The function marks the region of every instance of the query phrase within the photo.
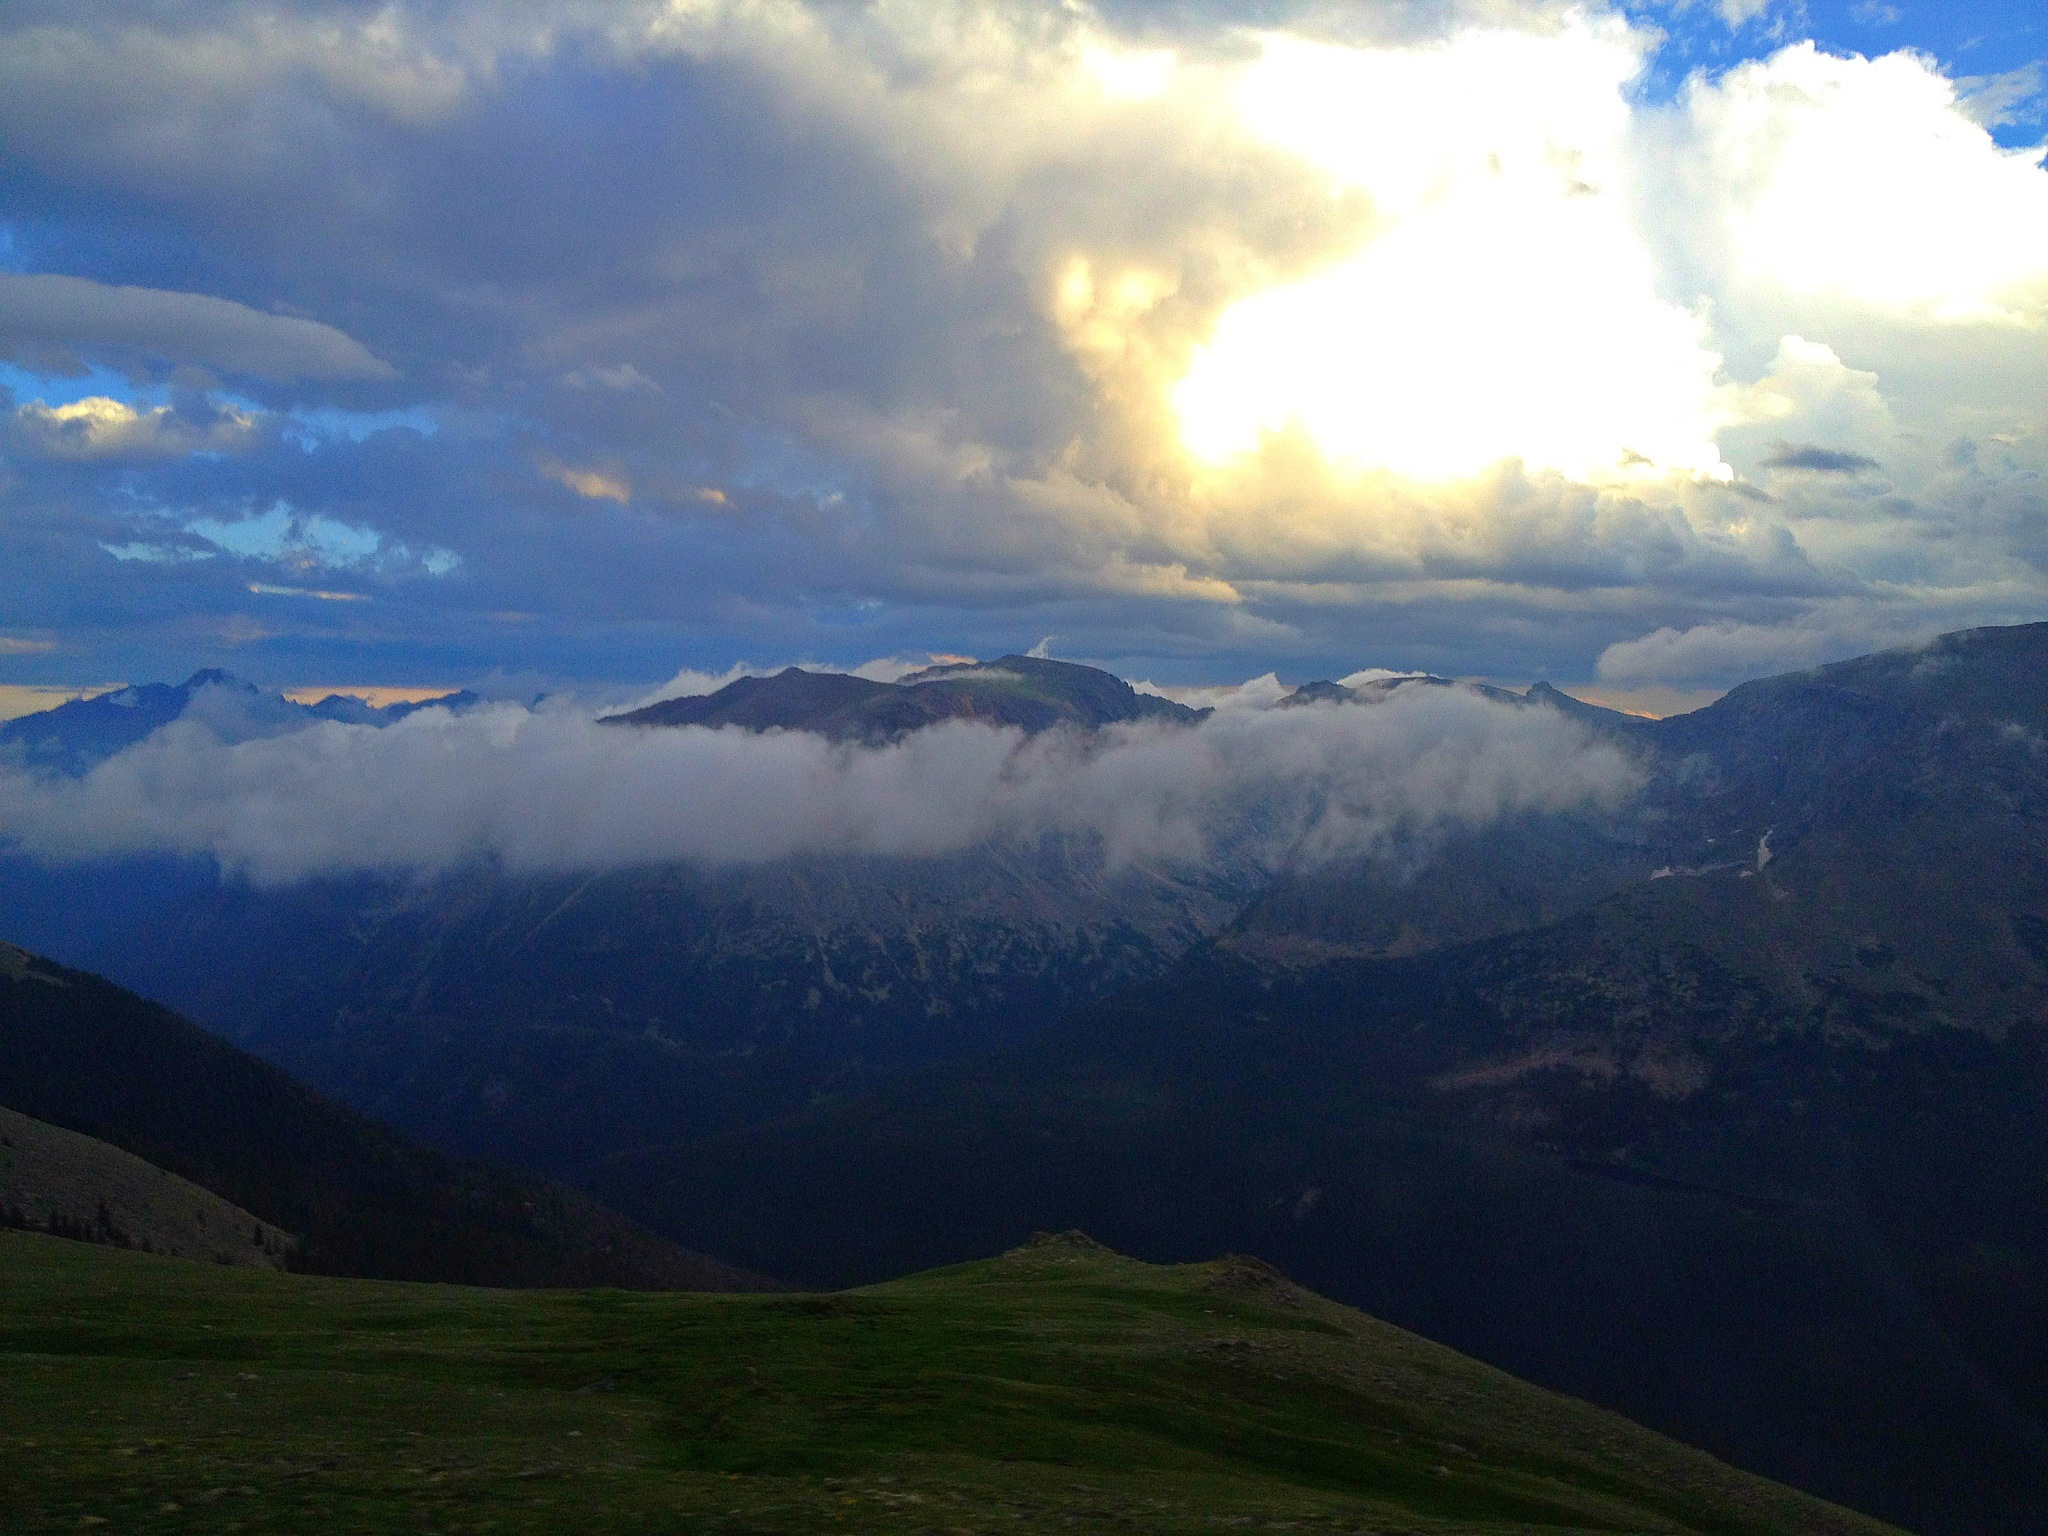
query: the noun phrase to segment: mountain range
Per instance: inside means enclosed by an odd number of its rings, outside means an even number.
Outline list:
[[[1091,845],[1051,836],[935,858],[816,855],[723,870],[678,863],[515,877],[483,863],[434,876],[362,874],[261,889],[221,879],[205,861],[141,858],[60,867],[0,854],[0,896],[15,939],[159,998],[347,1102],[456,1151],[569,1173],[621,1148],[751,1123],[934,1061],[1024,1038],[1052,1018],[1151,974],[1230,919],[1252,887],[1241,871],[1194,870],[1145,859],[1109,868]],[[1093,668],[1016,655],[984,666],[939,667],[894,684],[793,669],[613,718],[617,721],[806,730],[862,742],[942,719],[1085,731],[1131,721],[1193,724],[1199,714]],[[0,742],[50,771],[81,771],[104,756],[127,707],[94,698],[17,722]],[[182,697],[185,719],[233,708],[232,723],[300,720],[303,710],[230,679],[203,673],[181,689],[137,690],[162,725]]]
[[[304,705],[215,669],[204,669],[180,684],[153,683],[129,686],[67,702],[52,709],[0,723],[0,757],[34,769],[76,775],[177,720],[193,715],[217,720],[230,714],[242,730],[283,731],[324,719],[353,724],[387,724],[429,707],[465,709],[481,701],[477,695],[462,689],[425,701],[402,701],[379,707],[338,692]]]
[[[2048,1519],[2048,626],[1949,635],[1929,646],[1746,685],[1707,710],[1661,723],[1585,716],[1642,751],[1649,774],[1639,805],[1613,820],[1527,819],[1455,843],[1419,874],[1365,864],[1283,877],[1173,968],[1011,1050],[947,1066],[763,1127],[610,1160],[589,1184],[660,1230],[798,1278],[840,1284],[971,1253],[1048,1222],[1075,1222],[1149,1258],[1232,1247],[1270,1257],[1315,1286],[1534,1378],[1614,1406],[1738,1461],[1925,1530],[2041,1530]]]
[[[169,860],[52,869],[9,858],[0,885],[15,935],[165,999],[349,1102],[456,1152],[500,1156],[565,1177],[674,1242],[796,1282],[847,1285],[996,1251],[1040,1228],[1082,1227],[1147,1260],[1258,1252],[1327,1294],[1810,1490],[1930,1533],[2048,1532],[2048,624],[1963,632],[1922,646],[1747,684],[1694,714],[1653,722],[1590,706],[1546,686],[1481,692],[1502,710],[1551,710],[1631,764],[1640,788],[1616,804],[1508,814],[1394,849],[1264,868],[1108,863],[1073,840],[982,847],[936,860],[814,855],[738,871],[662,866],[571,876],[348,877],[259,892]],[[1080,734],[1204,725],[1092,669],[1019,657],[890,685],[793,671],[626,715],[619,727],[807,731],[869,745],[951,718]],[[1371,711],[1418,689],[1482,690],[1440,678],[1302,686],[1287,708]]]

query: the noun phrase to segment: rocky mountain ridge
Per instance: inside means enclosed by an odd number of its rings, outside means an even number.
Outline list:
[[[989,662],[943,664],[915,671],[892,683],[792,667],[768,677],[742,677],[708,695],[673,698],[622,714],[601,717],[604,724],[641,727],[694,725],[811,731],[835,739],[878,745],[949,720],[968,720],[1035,733],[1061,725],[1085,729],[1146,720],[1192,725],[1207,714],[1156,695],[1140,694],[1123,680],[1099,669],[1036,657],[1008,655]]]
[[[311,704],[300,704],[219,669],[204,669],[179,684],[148,683],[69,701],[53,708],[0,723],[0,757],[35,771],[78,775],[177,720],[221,712],[231,714],[239,730],[283,731],[325,720],[368,725],[388,724],[428,707],[463,710],[481,701],[476,694],[462,689],[425,701],[402,701],[379,707],[347,694],[331,694]]]

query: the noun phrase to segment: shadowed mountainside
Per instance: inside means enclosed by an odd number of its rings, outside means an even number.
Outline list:
[[[681,865],[520,878],[481,868],[432,879],[365,877],[259,891],[184,864],[48,870],[0,860],[0,895],[20,939],[99,966],[359,1109],[459,1153],[567,1173],[623,1146],[660,1142],[790,1113],[820,1095],[854,1092],[903,1070],[1021,1040],[1071,1009],[1151,975],[1230,918],[1243,894],[1149,866],[1106,871],[1083,851],[1050,839],[1036,848],[993,850],[946,859],[800,859],[756,870],[703,871]]]
[[[299,1239],[290,1262],[312,1272],[507,1285],[601,1284],[725,1289],[759,1287],[767,1282],[667,1244],[565,1188],[456,1161],[415,1145],[315,1094],[276,1069],[159,1007],[96,978],[0,944],[0,1106],[106,1142],[199,1185]]]
[[[1233,1248],[1269,1256],[1320,1288],[1530,1377],[1602,1402],[1755,1468],[1933,1532],[2048,1531],[2048,886],[2048,625],[1952,635],[1928,647],[1748,685],[1709,710],[1652,725],[1615,722],[1654,765],[1640,815],[1628,822],[1512,825],[1414,873],[1366,865],[1278,881],[1214,945],[1017,1050],[950,1066],[770,1126],[612,1160],[592,1187],[662,1230],[809,1281],[842,1284],[986,1250],[1035,1227],[1079,1224],[1151,1259]],[[1411,938],[1416,917],[1481,935],[1449,948]]]

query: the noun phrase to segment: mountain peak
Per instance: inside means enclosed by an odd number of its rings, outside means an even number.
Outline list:
[[[1008,655],[989,662],[947,663],[912,672],[896,683],[882,683],[843,673],[810,672],[794,666],[770,677],[743,677],[712,693],[670,700],[604,719],[600,723],[642,726],[737,726],[751,730],[781,729],[814,732],[836,740],[893,741],[927,726],[958,718],[1035,733],[1061,724],[1089,728],[1144,719],[1191,722],[1201,715],[1167,699],[1138,694],[1127,682],[1099,668],[1021,655]]]

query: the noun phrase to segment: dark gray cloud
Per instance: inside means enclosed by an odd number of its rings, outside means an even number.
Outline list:
[[[1766,467],[1801,470],[1826,474],[1854,474],[1877,468],[1879,461],[1867,455],[1808,444],[1778,441],[1761,461]]]
[[[225,299],[144,287],[105,284],[78,277],[46,274],[0,274],[0,358],[60,372],[77,368],[80,354],[134,355],[174,364],[191,364],[272,381],[390,379],[395,371],[337,328],[308,319],[265,313]]]

